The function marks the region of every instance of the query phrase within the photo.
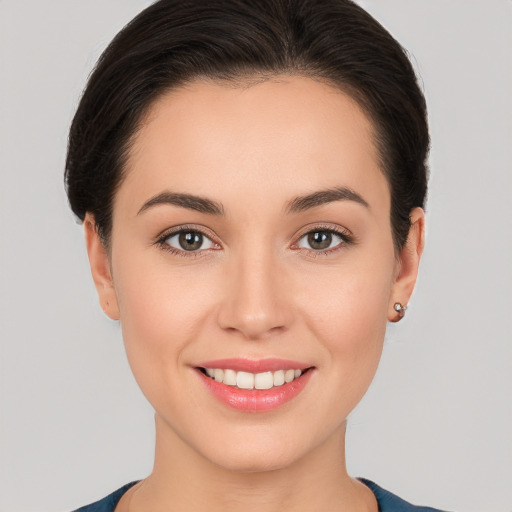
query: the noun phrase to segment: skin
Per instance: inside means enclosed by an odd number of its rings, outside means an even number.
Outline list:
[[[91,268],[102,307],[111,318],[120,320],[128,358],[141,389],[155,409],[156,451],[153,473],[123,497],[116,510],[189,511],[317,511],[377,511],[374,494],[346,473],[344,450],[346,418],[364,395],[378,367],[387,321],[398,321],[394,303],[408,304],[415,282],[424,239],[424,212],[418,208],[411,212],[412,226],[406,246],[398,253],[394,250],[390,222],[390,195],[373,140],[373,125],[350,96],[326,84],[303,77],[277,77],[269,81],[245,87],[198,81],[164,95],[153,105],[136,136],[127,165],[127,174],[114,199],[112,240],[108,252],[97,237],[93,216],[87,215],[84,225]],[[258,359],[273,357],[303,361],[314,367],[309,383],[298,396],[278,409],[262,413],[250,413],[229,409],[206,390],[193,367],[201,361],[231,357]],[[203,231],[210,237],[199,251],[173,254],[156,242],[162,232],[181,225]],[[148,200],[166,191],[198,195],[222,204],[224,215],[213,215],[170,204],[157,204],[138,212]],[[335,187],[347,187],[366,200],[367,206],[349,199],[328,202],[301,212],[289,213],[286,208],[295,197]],[[351,235],[352,243],[335,237],[326,253],[310,247],[304,233],[335,228]]]

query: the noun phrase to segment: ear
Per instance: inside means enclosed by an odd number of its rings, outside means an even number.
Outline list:
[[[397,268],[396,278],[393,284],[388,311],[388,320],[392,322],[398,322],[403,316],[403,311],[401,314],[395,310],[395,304],[399,304],[407,307],[416,282],[420,260],[423,252],[425,240],[425,215],[422,208],[417,207],[412,210],[410,215],[411,225],[406,243],[400,253]]]
[[[115,320],[119,320],[119,310],[117,298],[112,277],[111,268],[108,254],[106,249],[103,244],[97,231],[94,218],[91,214],[87,213],[83,223],[86,244],[92,276],[96,287],[101,307],[110,318]]]

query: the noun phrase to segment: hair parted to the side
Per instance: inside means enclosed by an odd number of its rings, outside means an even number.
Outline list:
[[[425,101],[413,69],[404,49],[379,23],[353,1],[345,0],[159,0],[143,11],[118,34],[103,53],[89,79],[70,129],[65,178],[68,197],[73,211],[82,221],[88,211],[94,216],[98,231],[105,245],[109,244],[112,225],[112,206],[116,191],[121,184],[129,148],[143,116],[158,97],[170,90],[198,78],[243,83],[284,74],[306,76],[327,82],[352,96],[373,122],[376,143],[381,159],[382,170],[390,185],[392,234],[397,251],[405,244],[410,226],[409,212],[416,206],[424,207],[427,188],[427,159],[429,143]]]

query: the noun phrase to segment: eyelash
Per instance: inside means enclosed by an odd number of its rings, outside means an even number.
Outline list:
[[[217,249],[208,249],[192,251],[180,250],[171,246],[166,242],[172,237],[184,233],[197,233],[201,235],[212,242],[212,244],[219,246],[219,244],[213,240],[213,237],[203,229],[193,226],[182,226],[180,227],[166,232],[159,236],[155,243],[157,245],[163,250],[177,256],[187,258],[193,258],[204,257],[206,251],[213,250],[219,250]]]
[[[197,233],[211,241],[215,246],[221,245],[213,240],[213,237],[202,229],[194,226],[181,226],[183,227],[166,232],[158,237],[155,243],[163,250],[177,256],[188,258],[206,257],[205,252],[212,250],[220,250],[218,249],[207,249],[192,251],[180,250],[171,246],[166,242],[172,237],[184,233]],[[298,237],[297,241],[293,243],[292,248],[299,249],[298,244],[304,237],[312,233],[318,232],[325,233],[329,233],[338,237],[342,240],[338,245],[332,248],[324,250],[305,249],[312,257],[327,256],[336,252],[342,249],[346,246],[355,244],[355,240],[352,234],[348,230],[338,229],[328,226],[324,226],[318,225],[304,232]]]
[[[340,238],[341,242],[333,248],[323,250],[305,249],[309,254],[310,257],[315,257],[328,256],[337,252],[350,245],[354,245],[356,241],[354,237],[349,230],[345,229],[335,228],[331,226],[317,225],[308,229],[300,234],[296,242],[291,247],[297,247],[299,242],[308,235],[312,233],[328,233],[336,236]]]

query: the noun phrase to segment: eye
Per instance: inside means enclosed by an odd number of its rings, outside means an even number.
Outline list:
[[[317,251],[326,251],[337,248],[341,245],[350,241],[347,236],[330,229],[316,229],[305,234],[300,238],[297,244],[299,248],[307,249]]]
[[[192,230],[180,230],[180,231],[173,233],[165,238],[162,242],[171,248],[181,251],[194,252],[210,249],[214,247],[213,241],[201,232]]]

